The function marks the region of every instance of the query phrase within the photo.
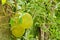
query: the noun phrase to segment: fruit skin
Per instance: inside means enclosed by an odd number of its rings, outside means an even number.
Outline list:
[[[23,15],[22,13],[19,14],[19,13],[16,13],[16,15],[10,20],[10,23],[13,28],[13,25],[18,25],[19,24],[22,27],[26,29],[29,29],[33,25],[33,19],[32,19],[32,16],[29,13],[24,13]],[[18,15],[16,16],[16,15]],[[22,14],[22,15],[21,15]]]
[[[12,17],[10,21],[11,27],[12,36],[13,34],[15,37],[19,37],[23,36],[24,32],[25,34],[25,29],[29,29],[33,24],[33,20],[31,15],[28,13],[23,14],[22,16],[20,15],[18,15],[18,12],[14,17]]]
[[[22,23],[19,25],[21,26],[25,28],[25,29],[29,29],[33,24],[33,20],[31,15],[29,13],[25,13],[21,18],[22,19]]]
[[[12,27],[11,30],[13,35],[18,38],[22,36],[23,36],[24,32],[25,34],[25,29],[22,27],[17,25],[17,26]]]

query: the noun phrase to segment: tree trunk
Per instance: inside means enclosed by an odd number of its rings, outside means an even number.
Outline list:
[[[3,10],[3,8],[1,4],[1,0],[0,1],[0,40],[11,40],[11,36],[10,32],[9,28],[10,30],[9,23],[9,17],[4,15]]]
[[[41,40],[41,29],[42,28],[38,27],[38,33],[39,31],[38,35],[38,39]]]
[[[44,33],[40,27],[38,27],[38,33],[39,31],[38,35],[38,39],[40,40],[44,40]]]
[[[41,40],[44,40],[44,32],[41,28]]]
[[[44,32],[44,40],[49,40],[48,37],[49,33],[48,35],[48,32]]]
[[[11,40],[10,35],[9,24],[9,18],[5,16],[0,16],[0,40]]]

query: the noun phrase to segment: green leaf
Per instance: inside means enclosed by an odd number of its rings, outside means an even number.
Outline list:
[[[23,17],[19,18],[19,24],[22,24],[22,18]]]
[[[60,0],[56,0],[56,2],[60,2]]]
[[[11,17],[10,22],[11,26],[14,25],[14,21]]]
[[[1,0],[3,6],[6,2],[6,0]]]
[[[13,12],[16,12],[16,7],[13,7]]]
[[[56,21],[59,25],[60,23],[60,19],[57,19],[57,21]]]

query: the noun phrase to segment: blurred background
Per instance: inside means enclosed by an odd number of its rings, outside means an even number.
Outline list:
[[[0,0],[0,40],[60,40],[60,0]],[[18,17],[20,14],[21,13],[22,14],[27,13],[31,15],[32,16],[33,24],[29,29],[25,29],[25,31],[23,35],[21,34],[22,36],[21,37],[17,37],[12,34],[11,25],[12,24],[14,23],[12,20],[10,24],[11,17],[13,21],[14,19],[14,17]],[[22,20],[18,19],[14,21],[18,22],[17,21],[17,20],[21,20],[19,21],[22,22]],[[14,25],[18,27],[18,24]],[[20,32],[17,34],[21,33],[22,33],[22,31]],[[23,28],[18,29],[20,30]],[[27,21],[26,23],[28,24]]]

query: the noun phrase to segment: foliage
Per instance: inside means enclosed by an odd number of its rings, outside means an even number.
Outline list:
[[[31,27],[32,28],[26,31],[25,36],[22,37],[26,40],[33,40],[38,38],[36,38],[38,36],[38,29],[37,28],[40,27],[44,32],[49,32],[49,38],[50,40],[60,40],[59,36],[60,37],[60,1],[59,0],[16,0],[16,1],[13,1],[13,0],[8,0],[6,4],[8,3],[8,5],[10,5],[12,7],[13,14],[12,15],[16,14],[18,11],[24,13],[25,11],[26,13],[30,13],[32,16],[33,17],[33,27]],[[14,22],[12,21],[12,22]],[[4,3],[5,4],[5,3]],[[14,4],[15,3],[15,4]],[[13,24],[13,23],[12,23]],[[25,38],[26,38],[26,39]]]
[[[3,6],[6,2],[6,0],[1,0]]]

